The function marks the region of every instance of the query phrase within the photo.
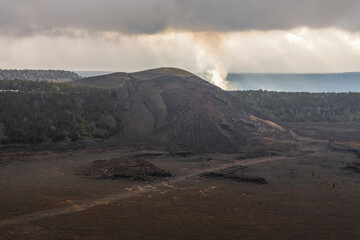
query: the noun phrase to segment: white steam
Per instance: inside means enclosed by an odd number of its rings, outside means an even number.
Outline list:
[[[229,89],[228,88],[228,84],[226,78],[228,73],[217,66],[212,67],[206,71],[206,80],[207,80],[213,84],[225,90]]]
[[[219,57],[221,55],[222,45],[222,39],[220,35],[216,33],[210,32],[204,33],[194,33],[193,38],[195,43],[196,61],[197,67],[201,72],[205,73],[206,80],[215,85],[225,90],[229,87],[226,79],[228,72]]]

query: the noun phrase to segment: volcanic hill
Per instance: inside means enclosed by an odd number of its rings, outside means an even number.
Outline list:
[[[123,131],[117,138],[137,142],[144,142],[156,146],[162,146],[169,150],[183,150],[207,152],[237,152],[252,148],[271,148],[275,146],[280,147],[278,143],[292,141],[294,134],[288,130],[271,121],[261,118],[260,114],[247,105],[237,99],[227,92],[217,87],[189,72],[174,68],[160,68],[134,73],[116,73],[77,80],[72,84],[95,86],[109,88],[116,88],[120,100]]]

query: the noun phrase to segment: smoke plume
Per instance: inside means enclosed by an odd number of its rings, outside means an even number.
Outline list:
[[[223,89],[228,89],[228,84],[226,79],[228,72],[219,57],[221,55],[222,49],[223,40],[221,34],[214,32],[202,32],[200,33],[193,33],[193,38],[196,45],[195,52],[196,50],[196,58],[197,68],[201,71],[205,73],[206,80],[219,87]]]

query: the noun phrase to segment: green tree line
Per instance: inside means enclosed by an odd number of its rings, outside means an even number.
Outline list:
[[[68,84],[60,84],[45,82],[41,82],[14,80],[0,81],[0,128],[2,128],[3,134],[0,133],[1,142],[5,144],[10,143],[30,143],[32,144],[44,142],[71,141],[75,141],[86,138],[101,138],[105,139],[121,132],[120,108],[116,89],[110,89],[91,87],[75,86]]]
[[[0,80],[16,80],[14,79],[21,80],[43,81],[46,80],[76,80],[82,78],[77,74],[75,73],[70,71],[58,70],[33,70],[27,69],[23,70],[11,69],[0,69]]]
[[[349,93],[319,93],[297,92],[282,92],[264,91],[261,90],[257,91],[231,91],[230,93],[244,102],[252,106],[256,109],[281,120],[287,122],[360,122],[360,93],[351,92]]]

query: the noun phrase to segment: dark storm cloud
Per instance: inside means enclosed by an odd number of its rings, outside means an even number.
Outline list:
[[[0,0],[0,29],[1,33],[25,35],[35,33],[55,33],[64,29],[81,29],[89,31],[113,31],[136,34],[141,33],[149,34],[159,32],[169,28],[188,31],[230,31],[255,30],[289,29],[301,26],[305,26],[313,28],[336,27],[353,31],[360,31],[360,0],[226,0]]]

